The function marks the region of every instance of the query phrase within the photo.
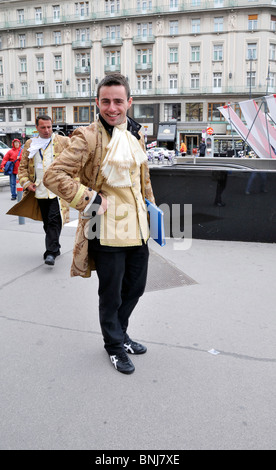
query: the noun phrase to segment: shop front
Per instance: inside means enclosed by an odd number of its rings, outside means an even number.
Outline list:
[[[175,150],[176,142],[176,124],[166,123],[160,123],[159,125],[157,138],[158,144],[158,146],[163,147],[165,147],[169,150]]]

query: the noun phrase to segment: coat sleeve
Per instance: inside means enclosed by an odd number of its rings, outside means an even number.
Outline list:
[[[6,163],[8,162],[11,154],[10,149],[3,158],[1,165],[1,168],[4,168]]]
[[[25,145],[23,150],[21,154],[21,159],[18,171],[18,176],[20,185],[22,186],[24,190],[32,183],[31,178],[29,172],[29,161],[28,163],[29,148],[32,140],[28,140]]]
[[[46,187],[54,193],[70,204],[70,206],[82,212],[95,194],[93,190],[80,183],[79,176],[86,164],[89,158],[93,158],[97,143],[97,134],[94,128],[86,128],[82,127],[77,129],[73,134],[69,146],[62,151],[45,173],[43,182]]]

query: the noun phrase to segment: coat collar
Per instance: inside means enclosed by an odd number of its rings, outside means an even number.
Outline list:
[[[133,135],[139,140],[140,140],[141,136],[140,137],[139,132],[142,126],[138,123],[129,117],[127,117],[128,122],[128,126],[127,128],[129,132]],[[114,126],[110,126],[102,117],[99,113],[99,119],[102,124],[108,133],[112,136]]]

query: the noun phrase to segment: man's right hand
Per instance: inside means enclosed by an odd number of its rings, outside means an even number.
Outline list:
[[[35,183],[31,183],[33,184],[30,184],[27,188],[28,191],[35,192],[36,191],[36,187]]]
[[[97,215],[103,215],[106,211],[108,207],[108,202],[106,198],[100,193],[101,199],[102,197],[102,202],[97,213]]]

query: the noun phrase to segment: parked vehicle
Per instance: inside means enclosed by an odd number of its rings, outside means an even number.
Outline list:
[[[5,155],[10,149],[5,143],[0,140],[0,165],[2,162],[3,158]]]

